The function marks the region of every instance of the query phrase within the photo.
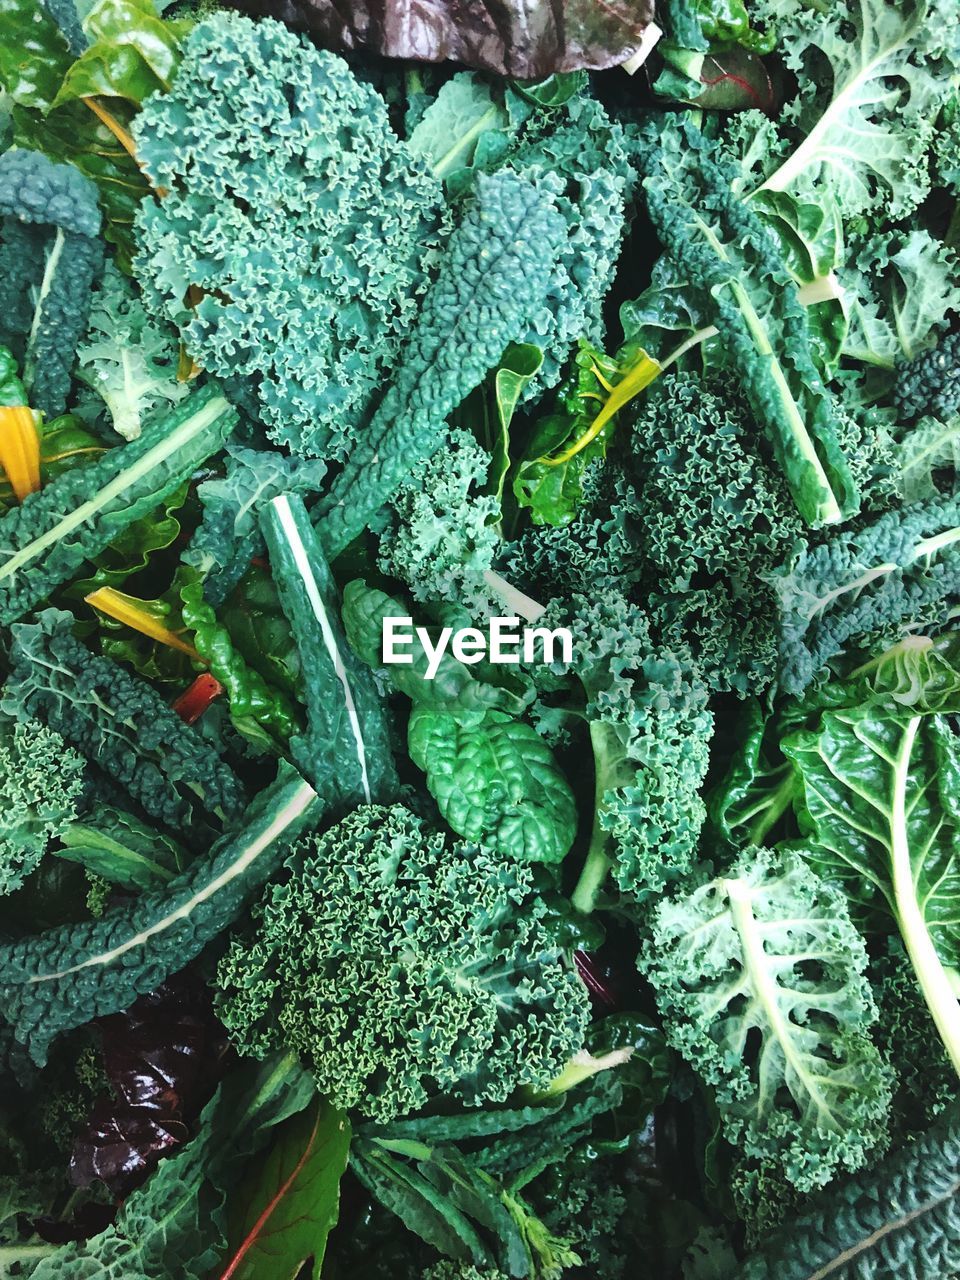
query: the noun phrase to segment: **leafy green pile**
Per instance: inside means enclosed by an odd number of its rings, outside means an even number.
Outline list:
[[[955,0],[672,0],[608,8],[567,0],[549,12],[437,14],[418,37],[402,4],[283,6],[246,0],[247,14],[186,0],[0,0],[0,1274],[42,1280],[627,1280],[639,1267],[663,1280],[947,1280],[957,1274],[960,1072],[960,25]],[[614,68],[609,20],[631,62]]]

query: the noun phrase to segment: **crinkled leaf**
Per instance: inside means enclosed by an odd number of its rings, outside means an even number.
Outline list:
[[[815,876],[798,856],[750,848],[719,878],[658,906],[642,966],[653,982],[670,1042],[715,1089],[727,1138],[754,1157],[777,1161],[790,1181],[804,1190],[825,1184],[838,1164],[857,1169],[883,1137],[891,1083],[868,1033],[877,1014],[865,973],[866,947],[847,916],[842,892]]]
[[[850,331],[843,348],[844,355],[857,362],[890,370],[899,358],[913,358],[947,326],[950,312],[960,311],[960,267],[954,253],[921,229],[902,234],[874,237],[861,247],[852,265],[844,272],[843,281],[850,297]]]
[[[282,494],[271,500],[262,513],[261,526],[269,548],[272,573],[299,650],[307,715],[306,731],[291,741],[292,756],[320,794],[339,803],[381,801],[392,797],[397,785],[384,706],[369,670],[348,647],[339,616],[339,593],[306,510],[299,497]]]
[[[867,930],[887,932],[909,912],[918,908],[943,964],[960,964],[957,922],[960,918],[960,816],[957,811],[956,788],[960,772],[960,749],[947,721],[939,715],[922,715],[900,705],[881,701],[825,713],[819,726],[786,739],[782,747],[802,777],[801,821],[813,840],[804,853],[819,872],[843,886],[856,920]]]
[[[761,189],[797,191],[816,182],[833,192],[848,218],[876,210],[895,220],[912,211],[926,195],[930,183],[925,154],[932,140],[934,124],[960,60],[960,43],[953,0],[857,0],[816,12],[799,5],[788,9],[772,0],[767,5],[787,66],[797,75],[801,89],[791,115],[804,138]]]
[[[519,0],[495,3],[490,0],[471,0],[459,6],[444,0],[421,0],[414,8],[397,0],[355,0],[348,7],[330,0],[290,0],[284,15],[312,31],[325,46],[345,50],[367,50],[393,58],[433,61],[449,60],[526,80],[538,80],[558,72],[614,66],[627,60],[640,48],[644,32],[654,13],[650,0],[606,0],[601,6],[594,0],[562,0],[559,4],[531,6]],[[276,11],[270,0],[242,0],[239,6],[255,13]]]
[[[478,725],[466,726],[444,712],[417,706],[410,717],[407,743],[412,760],[426,773],[428,786],[449,826],[466,839],[489,842],[503,853],[524,861],[558,863],[568,853],[576,832],[577,816],[573,795],[547,744],[532,727],[493,710]]]
[[[137,206],[149,189],[148,183],[135,161],[112,133],[84,103],[78,101],[64,104],[43,117],[38,111],[15,107],[12,113],[14,143],[41,151],[56,161],[69,161],[96,184],[104,216],[104,235],[117,249],[117,266],[129,273],[134,246],[132,225]],[[110,113],[121,127],[129,129],[135,108],[119,99],[112,99]]]
[[[0,0],[0,84],[15,105],[46,111],[54,100],[61,82],[72,60],[67,43],[53,19],[37,0]]]
[[[83,28],[91,43],[68,70],[54,102],[54,107],[87,96],[101,96],[124,99],[138,106],[152,92],[169,90],[179,59],[179,45],[192,24],[190,19],[165,20],[158,16],[153,0],[99,0],[85,16]]]

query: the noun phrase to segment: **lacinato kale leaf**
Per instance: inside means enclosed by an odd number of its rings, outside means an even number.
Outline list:
[[[266,504],[260,520],[270,556],[271,570],[298,647],[307,714],[306,732],[290,741],[294,760],[322,797],[340,804],[381,802],[391,798],[397,786],[385,713],[370,671],[348,647],[339,614],[339,595],[303,502],[296,495],[281,494]]]
[[[86,327],[93,285],[103,263],[103,249],[99,237],[101,218],[95,185],[71,165],[55,163],[39,152],[16,148],[0,153],[0,341],[11,348],[23,366],[23,377],[32,405],[52,417],[64,412],[77,345]]]
[[[326,553],[332,560],[362,531],[408,472],[432,455],[443,443],[443,422],[496,364],[509,344],[519,340],[551,290],[555,265],[569,233],[551,193],[521,178],[505,173],[478,179],[476,197],[447,246],[438,277],[423,302],[389,386],[359,446],[318,507],[318,530]]]
[[[789,693],[800,694],[828,663],[852,644],[865,649],[871,638],[898,631],[905,618],[921,625],[941,624],[948,619],[960,569],[955,543],[960,542],[960,497],[950,494],[889,511],[873,522],[822,543],[802,547],[794,559],[772,577],[780,602],[780,685]]]
[[[715,325],[721,357],[739,378],[756,421],[766,432],[801,515],[812,525],[835,523],[858,509],[858,494],[839,443],[837,413],[816,363],[814,338],[775,235],[730,189],[736,172],[715,156],[702,134],[691,127],[667,125],[657,135],[652,129],[649,150],[645,151],[643,188],[649,213],[669,258],[666,279],[678,294],[676,303],[698,319],[689,322],[703,339],[705,326]]]
[[[765,1244],[762,1254],[751,1257],[732,1274],[731,1280],[809,1280],[813,1275],[838,1280],[887,1280],[908,1276],[915,1280],[938,1280],[955,1272],[960,1263],[957,1230],[960,1203],[956,1169],[960,1154],[960,1115],[955,1107],[923,1137],[892,1154],[869,1171],[823,1194],[802,1217],[790,1221]]]
[[[282,766],[275,782],[262,791],[245,811],[240,829],[214,843],[208,854],[160,889],[141,894],[133,904],[114,907],[97,920],[52,930],[0,946],[0,1008],[18,1040],[27,1046],[34,1061],[43,1065],[54,1037],[93,1018],[126,1008],[137,996],[151,990],[170,974],[181,970],[238,915],[248,898],[277,869],[292,840],[319,817],[320,805],[312,788],[289,766]]]
[[[94,656],[72,635],[73,615],[48,608],[40,613],[35,622],[18,624],[13,628],[12,671],[1,693],[4,712],[23,720],[40,720],[61,735],[129,792],[150,816],[197,843],[208,837],[210,821],[227,828],[239,819],[245,804],[244,789],[231,768],[196,730],[184,724],[151,686],[109,659]]]
[[[153,509],[170,493],[192,475],[198,466],[219,449],[237,421],[236,413],[212,383],[194,392],[130,443],[108,450],[88,465],[65,472],[0,518],[0,620],[7,625],[44,600],[50,591],[78,572],[85,562],[102,552],[133,522]]]

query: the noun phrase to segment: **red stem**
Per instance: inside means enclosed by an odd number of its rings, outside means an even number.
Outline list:
[[[246,1255],[252,1247],[269,1218],[303,1168],[310,1154],[318,1131],[320,1116],[320,1109],[318,1105],[313,1127],[302,1155],[293,1169],[267,1204],[251,1228],[220,1280],[231,1280]]]
[[[192,684],[173,701],[172,708],[185,723],[192,725],[204,714],[216,697],[224,692],[224,686],[210,673],[205,672],[196,677]]]

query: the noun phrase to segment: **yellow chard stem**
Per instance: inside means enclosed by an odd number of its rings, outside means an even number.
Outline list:
[[[197,662],[203,662],[202,657],[193,646],[181,639],[178,634],[165,626],[150,613],[143,601],[106,586],[85,595],[85,602],[107,616],[159,642],[186,653]]]
[[[28,495],[40,489],[40,441],[33,412],[28,406],[0,406],[0,461],[18,501],[22,502]]]
[[[603,408],[585,433],[567,449],[557,455],[536,459],[540,465],[557,466],[564,464],[588,446],[620,410],[656,379],[662,370],[660,364],[641,349],[638,359],[627,371],[623,378],[610,390],[610,394]],[[609,386],[601,377],[601,384]]]
[[[113,135],[132,159],[137,160],[135,144],[132,136],[96,98],[91,96],[85,96],[81,100],[97,117]]]

